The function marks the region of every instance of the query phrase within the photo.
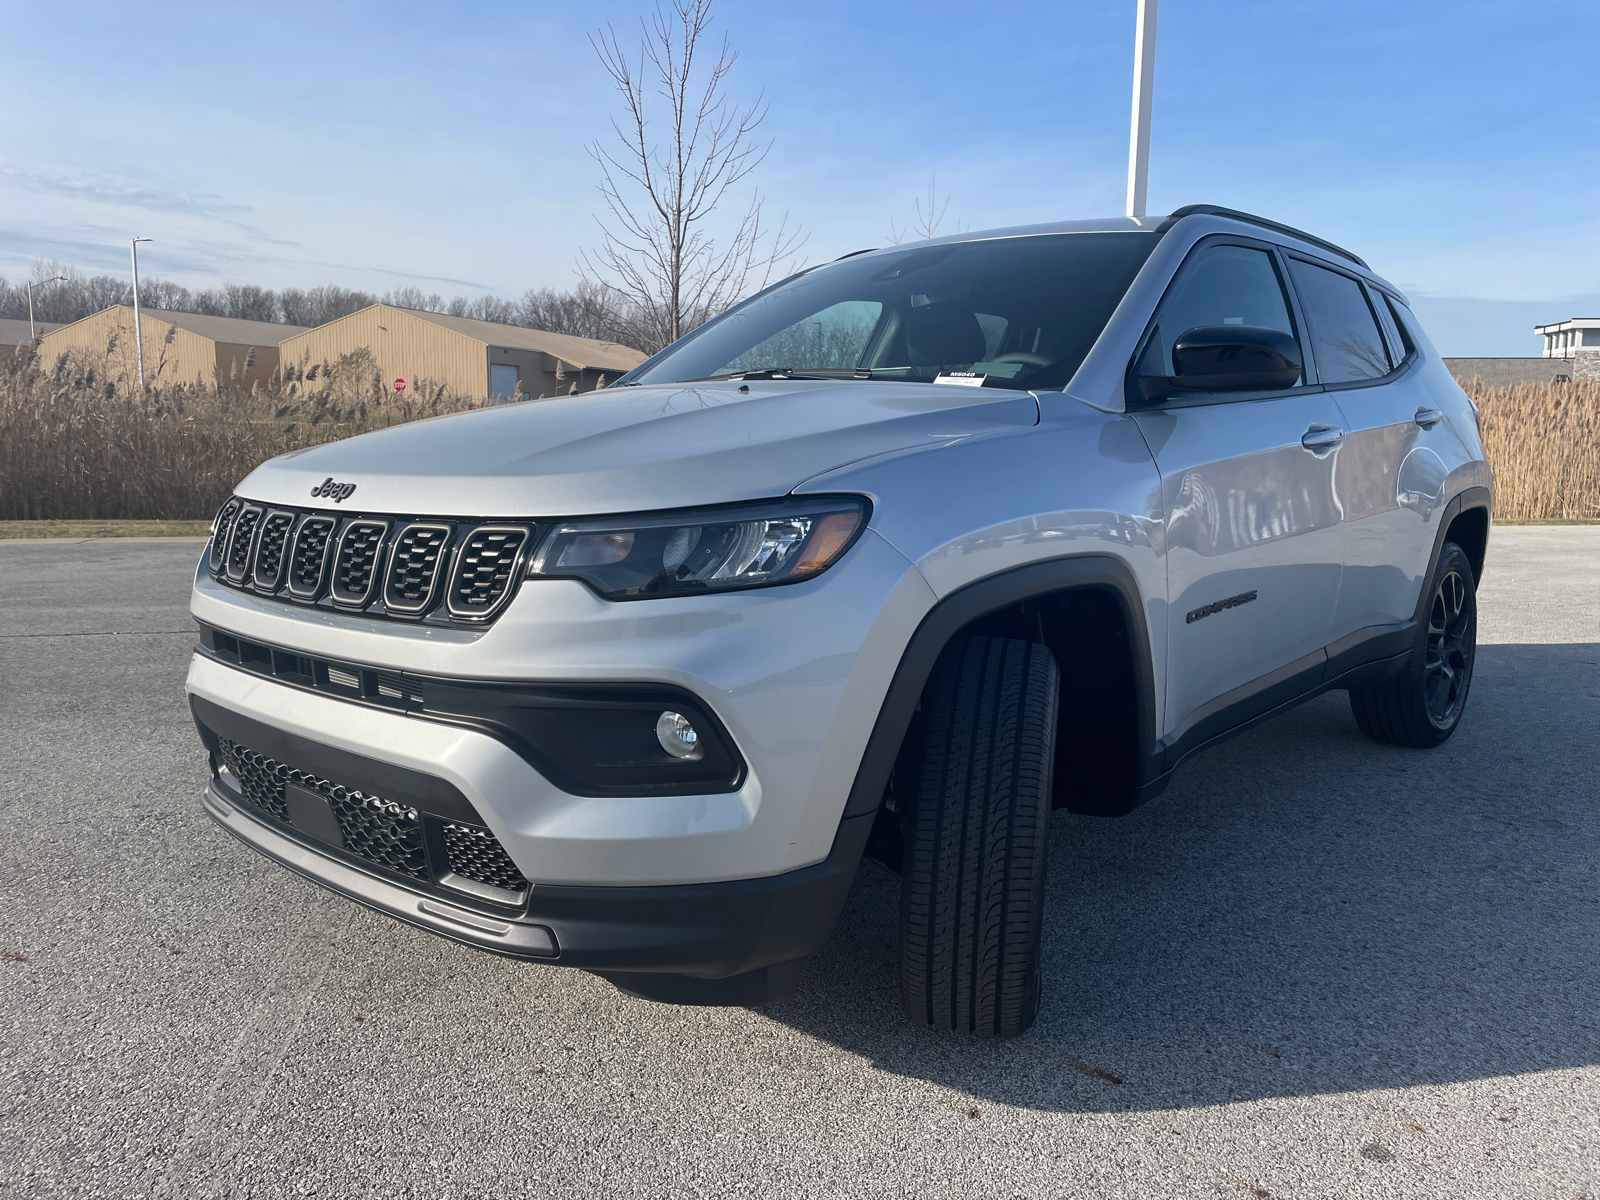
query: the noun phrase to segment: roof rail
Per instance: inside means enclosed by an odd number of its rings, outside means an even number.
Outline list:
[[[1156,229],[1157,234],[1163,234],[1182,218],[1193,215],[1211,215],[1223,217],[1255,225],[1289,235],[1333,253],[1369,270],[1369,265],[1357,255],[1333,243],[1290,226],[1245,212],[1209,204],[1192,204],[1174,210]]]

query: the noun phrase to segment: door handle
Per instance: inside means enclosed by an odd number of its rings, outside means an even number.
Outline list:
[[[1414,418],[1415,423],[1423,429],[1427,429],[1440,422],[1444,419],[1445,414],[1437,409],[1422,406],[1417,409]]]
[[[1322,424],[1313,424],[1302,437],[1301,443],[1304,448],[1315,453],[1335,448],[1344,440],[1345,434],[1342,429]]]

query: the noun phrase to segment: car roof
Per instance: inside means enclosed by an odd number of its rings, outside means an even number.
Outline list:
[[[1332,242],[1285,224],[1238,210],[1207,204],[1182,206],[1165,216],[1129,217],[1125,216],[1041,223],[959,233],[856,252],[845,258],[869,254],[882,254],[915,247],[1023,237],[1081,233],[1122,233],[1160,237],[1185,219],[1209,218],[1225,231],[1230,225],[1245,227],[1238,231],[1259,235],[1261,231],[1268,231],[1322,256],[1340,260],[1339,264],[1402,298],[1399,289],[1375,273],[1362,258]]]

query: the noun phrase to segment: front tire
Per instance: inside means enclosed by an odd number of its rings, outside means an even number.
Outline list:
[[[1377,688],[1350,692],[1352,710],[1361,731],[1378,742],[1429,749],[1446,741],[1459,725],[1470,687],[1475,660],[1476,617],[1475,580],[1470,561],[1459,545],[1446,541],[1429,585],[1429,597],[1417,644],[1401,672]]]
[[[1054,658],[1043,644],[998,637],[972,637],[944,655],[925,694],[919,775],[910,812],[903,814],[905,834],[901,902],[901,982],[904,1008],[913,1021],[938,1029],[1001,1037],[1016,1037],[1032,1025],[1039,1007],[1041,988],[1039,964],[1059,676]]]

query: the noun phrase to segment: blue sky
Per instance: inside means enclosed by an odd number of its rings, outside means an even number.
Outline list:
[[[616,107],[584,35],[607,20],[629,36],[642,0],[530,3],[39,4],[0,1],[0,274],[16,279],[36,257],[56,258],[90,272],[126,270],[126,238],[148,235],[142,269],[195,286],[227,281],[517,295],[530,286],[569,286],[578,249],[595,242],[596,170],[584,152]],[[1536,354],[1533,322],[1600,313],[1600,119],[1587,49],[1600,41],[1600,7],[1487,3],[1164,0],[1158,38],[1149,210],[1205,201],[1257,211],[1350,246],[1410,294],[1445,354]],[[721,0],[717,20],[742,55],[730,83],[734,97],[766,96],[773,150],[757,179],[770,204],[809,230],[809,261],[884,243],[934,174],[950,200],[947,223],[981,228],[1122,211],[1134,1],[772,4]]]

